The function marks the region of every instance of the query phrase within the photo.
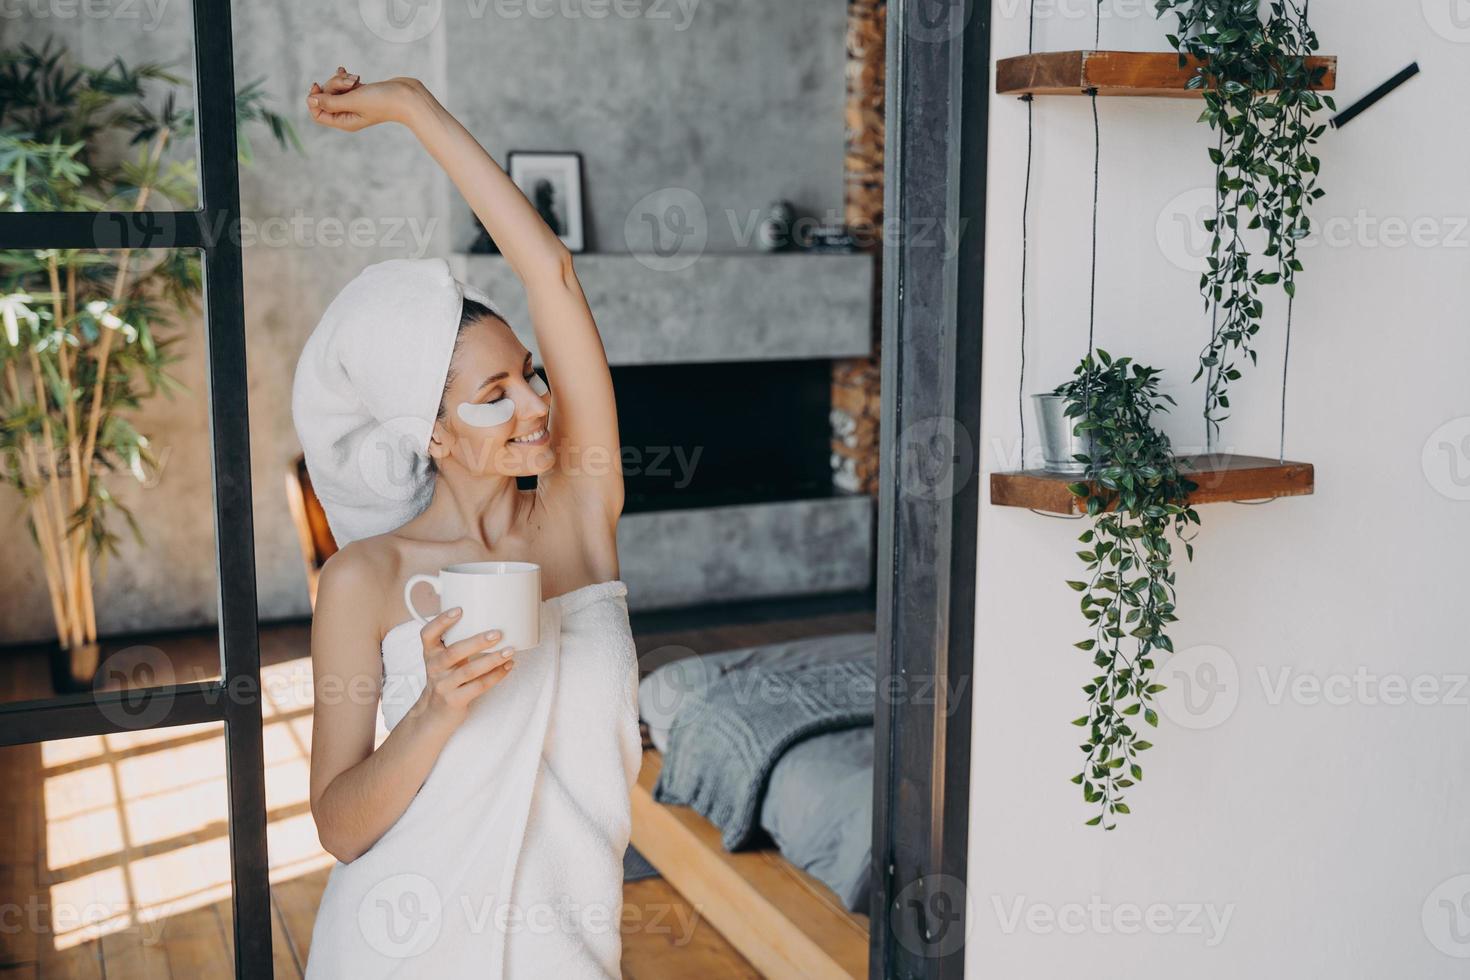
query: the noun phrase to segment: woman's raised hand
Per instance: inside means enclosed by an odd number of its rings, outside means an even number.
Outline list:
[[[506,678],[514,665],[511,648],[493,649],[502,637],[499,631],[480,633],[447,645],[443,641],[444,633],[458,621],[463,611],[456,608],[442,612],[423,627],[421,635],[427,683],[414,709],[426,718],[455,728],[462,722],[472,702]]]
[[[405,122],[423,88],[415,78],[400,77],[364,84],[359,76],[349,73],[340,65],[337,72],[322,85],[314,82],[306,98],[308,108],[317,123],[330,128],[352,132],[385,122]]]

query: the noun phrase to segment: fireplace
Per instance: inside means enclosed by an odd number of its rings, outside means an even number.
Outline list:
[[[585,253],[576,257],[578,280],[598,320],[616,388],[625,483],[624,514],[617,527],[620,574],[629,587],[629,606],[641,610],[862,590],[872,583],[875,510],[871,496],[833,488],[832,410],[833,361],[870,353],[874,257],[862,254],[706,254],[687,269],[664,271],[634,255]],[[500,256],[454,256],[456,275],[493,295],[514,331],[542,364],[521,285]]]
[[[617,400],[627,513],[823,498],[833,493],[830,457],[831,362],[824,359],[612,367]]]

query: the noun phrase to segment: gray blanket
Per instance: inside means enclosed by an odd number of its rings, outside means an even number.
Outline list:
[[[690,806],[721,829],[723,845],[731,851],[750,844],[756,836],[757,813],[772,768],[789,747],[812,736],[874,723],[875,662],[873,657],[822,663],[762,664],[752,655],[723,668],[720,676],[702,689],[688,693],[675,716],[654,796],[658,802]]]

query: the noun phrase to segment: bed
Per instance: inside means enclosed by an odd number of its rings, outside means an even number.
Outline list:
[[[757,816],[759,827],[786,859],[830,888],[850,911],[866,912],[870,891],[872,816],[873,731],[869,698],[866,721],[801,739],[780,752],[759,792]],[[721,678],[737,670],[755,681],[761,672],[860,661],[870,666],[877,651],[873,633],[849,633],[766,645],[683,659],[654,670],[639,683],[639,709],[653,746],[667,757],[673,743],[687,743],[705,719],[690,707]]]

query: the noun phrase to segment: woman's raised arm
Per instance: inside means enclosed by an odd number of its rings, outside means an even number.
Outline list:
[[[307,99],[317,123],[352,132],[380,122],[395,121],[410,129],[459,189],[526,290],[531,319],[556,404],[553,434],[557,441],[557,467],[552,472],[603,506],[612,520],[622,511],[623,492],[616,410],[611,378],[599,332],[575,274],[571,255],[502,168],[417,79],[401,78],[366,84],[341,69],[323,89],[315,84]]]

